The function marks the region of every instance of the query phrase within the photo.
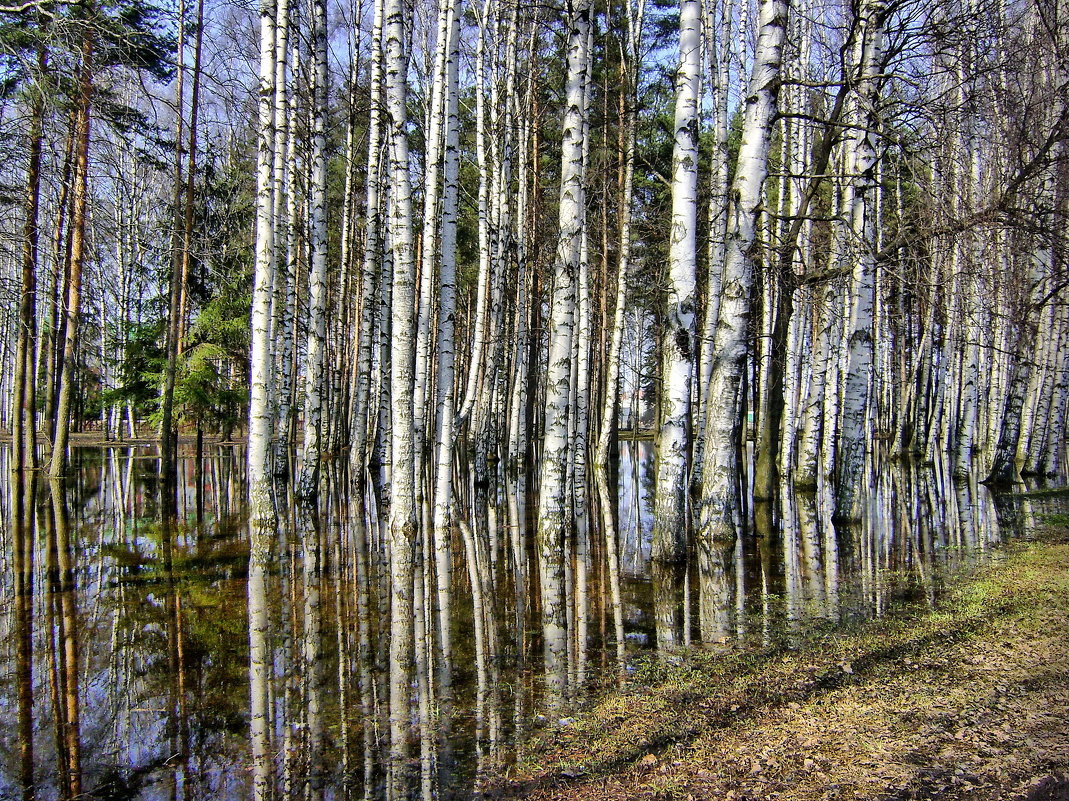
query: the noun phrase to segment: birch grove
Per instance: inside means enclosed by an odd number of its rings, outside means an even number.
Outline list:
[[[255,14],[223,0],[168,5],[138,0],[136,20],[107,0],[37,12],[0,9],[0,52],[13,89],[0,106],[4,218],[0,222],[2,423],[19,477],[45,464],[61,480],[77,444],[120,439],[158,446],[163,506],[178,523],[177,459],[204,452],[204,440],[244,443],[248,482],[250,724],[254,797],[266,799],[297,769],[283,758],[281,703],[269,693],[276,658],[320,660],[329,589],[317,577],[344,562],[353,576],[336,601],[362,610],[357,650],[390,666],[388,682],[363,671],[354,686],[366,751],[345,768],[401,797],[417,785],[428,798],[449,771],[448,737],[466,669],[456,666],[458,620],[475,632],[476,738],[491,751],[506,737],[492,700],[501,689],[493,654],[506,625],[542,679],[540,707],[560,715],[597,678],[596,649],[612,654],[614,676],[626,675],[626,566],[649,549],[656,648],[723,645],[734,633],[744,572],[736,545],[774,519],[799,527],[829,505],[844,531],[869,521],[885,465],[933,466],[967,488],[982,480],[1001,490],[1038,477],[1065,480],[1069,373],[1069,66],[1066,0],[862,0],[858,2],[683,0],[669,6],[565,0],[544,7],[511,0],[261,0]],[[631,440],[654,442],[650,541],[628,544],[616,486]],[[306,589],[300,615],[271,616],[267,596],[278,558],[303,558],[279,571]],[[323,773],[322,674],[315,672],[303,715]],[[343,539],[325,522],[342,507],[360,522]],[[824,546],[811,532],[789,530],[814,555]],[[300,537],[283,534],[299,505]]]

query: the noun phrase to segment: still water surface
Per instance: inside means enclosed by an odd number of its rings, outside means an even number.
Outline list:
[[[37,798],[198,799],[250,798],[247,543],[243,450],[220,445],[202,459],[181,460],[178,526],[168,529],[160,524],[157,466],[152,450],[120,447],[76,449],[66,485],[38,485],[20,500],[4,484],[0,566],[0,799],[24,798],[28,780]],[[829,499],[784,491],[777,505],[751,503],[734,556],[729,631],[740,647],[792,642],[812,627],[891,614],[904,600],[935,604],[944,577],[995,557],[998,545],[1062,502],[993,496],[980,485],[942,481],[940,470],[881,469],[861,526],[833,527]],[[388,657],[381,528],[355,526],[343,477],[332,475],[318,520],[283,519],[268,587],[273,659],[268,683],[277,798],[376,798],[384,796]],[[533,593],[522,586],[533,571],[531,506],[524,485],[502,475],[487,488],[459,482],[464,536],[456,535],[454,582],[455,715],[446,745],[434,753],[412,751],[424,795],[444,783],[454,795],[469,795],[504,770],[539,717],[540,656]],[[653,463],[652,443],[622,442],[613,485],[628,660],[645,651],[654,639],[649,565]],[[596,531],[589,589],[592,643],[587,674],[594,693],[618,676],[604,534]],[[472,595],[480,595],[489,625],[476,643]],[[486,574],[481,579],[465,567],[465,538]],[[322,569],[309,571],[304,555],[318,545]],[[32,510],[23,526],[15,523],[18,502]],[[433,665],[415,679],[433,688]]]

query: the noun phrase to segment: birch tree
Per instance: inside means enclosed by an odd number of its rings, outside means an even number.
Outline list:
[[[326,124],[328,93],[327,50],[327,16],[325,0],[313,2],[313,83],[310,228],[311,267],[309,281],[309,320],[306,356],[304,442],[302,469],[300,480],[300,494],[306,498],[316,497],[318,485],[323,433],[321,429],[325,387],[324,368],[326,342],[327,258],[328,235],[326,213],[327,187],[326,160]]]
[[[783,46],[789,6],[780,0],[761,0],[759,7],[757,47],[746,93],[741,143],[731,190],[727,242],[722,283],[722,295],[714,341],[714,363],[707,396],[709,403],[703,452],[701,499],[697,513],[697,541],[700,582],[700,622],[703,642],[718,636],[715,614],[717,589],[713,584],[719,571],[716,565],[734,547],[738,509],[741,387],[747,354],[747,329],[751,311],[751,290],[753,283],[753,260],[751,249],[755,237],[763,184],[768,172],[768,151],[779,88]]]
[[[386,0],[383,16],[383,67],[385,91],[385,120],[390,174],[389,217],[390,252],[392,263],[390,374],[391,419],[390,424],[391,471],[389,536],[391,593],[390,622],[390,654],[391,670],[389,694],[391,785],[396,793],[408,785],[408,746],[409,688],[413,667],[413,609],[414,549],[417,544],[418,523],[415,499],[413,394],[414,386],[415,281],[416,277],[413,243],[412,197],[407,130],[407,75],[409,59],[409,11],[403,0]]]
[[[669,258],[669,287],[668,308],[662,336],[661,418],[656,441],[657,467],[652,559],[662,567],[661,590],[655,590],[658,648],[670,651],[680,646],[683,633],[675,622],[678,605],[674,591],[681,586],[687,549],[691,390],[697,354],[696,327],[697,302],[696,287],[698,158],[697,130],[699,75],[702,61],[701,0],[680,0],[679,66],[676,78],[675,133],[672,170],[672,211]]]
[[[843,395],[838,506],[838,515],[859,520],[859,492],[864,476],[864,467],[869,428],[869,394],[873,355],[872,333],[875,278],[875,262],[877,201],[875,171],[877,160],[875,133],[878,122],[877,101],[877,80],[883,64],[883,33],[887,6],[880,0],[868,0],[860,6],[857,66],[859,78],[855,94],[854,133],[846,141],[848,180],[844,210],[850,244],[846,252],[852,261],[853,272],[848,321],[842,344],[847,350]]]
[[[588,33],[591,7],[587,0],[575,0],[567,5],[567,69],[565,93],[559,210],[559,239],[554,263],[553,288],[549,327],[549,352],[546,375],[545,428],[540,476],[537,535],[542,606],[542,620],[547,697],[550,706],[560,705],[567,690],[568,635],[566,626],[568,601],[564,596],[564,541],[569,532],[571,517],[567,489],[568,442],[576,278],[578,273],[585,204],[585,181],[582,145],[585,110],[584,100],[589,72]]]
[[[249,600],[250,676],[250,732],[252,748],[253,795],[256,801],[267,801],[271,795],[270,711],[265,676],[270,664],[268,645],[270,622],[266,596],[266,583],[270,562],[275,516],[269,461],[272,416],[271,393],[272,358],[270,345],[271,295],[275,262],[273,174],[274,125],[274,100],[276,57],[275,0],[262,0],[260,7],[260,46],[255,264],[252,309],[251,370],[248,447],[250,541]]]

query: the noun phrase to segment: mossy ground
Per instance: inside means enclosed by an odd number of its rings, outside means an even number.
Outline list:
[[[799,649],[727,654],[693,653],[677,665],[651,667],[627,689],[614,692],[564,726],[545,731],[530,747],[516,767],[488,792],[491,797],[557,799],[723,799],[727,801],[846,799],[951,799],[1052,801],[1069,798],[1069,613],[1069,531],[1050,525],[1040,540],[1011,548],[1005,557],[951,587],[936,610],[873,621],[851,631],[818,633]]]

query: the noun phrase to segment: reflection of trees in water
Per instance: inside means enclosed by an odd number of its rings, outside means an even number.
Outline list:
[[[5,594],[15,599],[10,652],[15,671],[9,706],[19,711],[3,737],[26,746],[0,761],[9,783],[67,797],[107,782],[193,799],[259,794],[277,797],[386,797],[390,792],[390,592],[386,570],[387,541],[374,488],[355,493],[345,472],[330,468],[319,508],[293,506],[271,534],[274,549],[249,565],[246,533],[235,518],[246,478],[231,454],[207,455],[199,471],[192,459],[179,463],[179,520],[171,527],[159,524],[153,461],[116,448],[90,458],[78,452],[73,480],[35,496],[32,484],[12,489],[6,537],[11,558],[3,575]],[[812,625],[892,613],[899,599],[935,603],[945,572],[970,566],[1011,530],[1052,510],[1051,502],[990,495],[981,485],[950,481],[946,472],[901,466],[873,476],[865,512],[855,524],[836,523],[826,490],[794,493],[782,488],[776,501],[753,504],[733,548],[721,548],[701,559],[692,548],[687,600],[692,633],[711,625],[723,646],[796,640]],[[410,763],[392,772],[410,779],[415,796],[466,792],[484,785],[535,726],[541,705],[538,579],[532,568],[531,493],[526,475],[500,469],[478,485],[461,463],[452,542],[450,664],[443,666],[436,556],[428,542],[415,549],[413,589],[415,650],[404,729]],[[648,526],[650,443],[623,443],[612,472],[595,470],[588,554],[573,540],[566,550],[568,614],[567,682],[615,679],[636,642],[652,640]],[[577,574],[586,563],[586,648],[577,640],[581,588]]]

